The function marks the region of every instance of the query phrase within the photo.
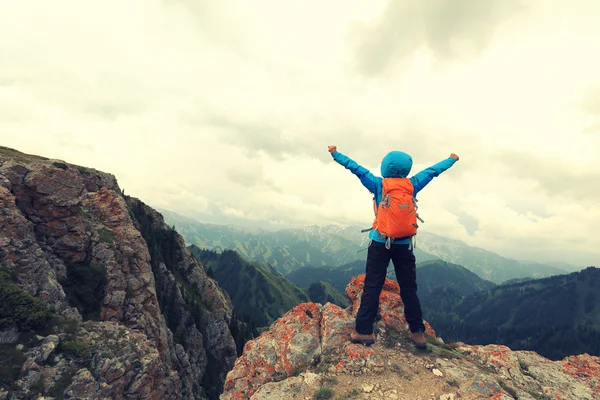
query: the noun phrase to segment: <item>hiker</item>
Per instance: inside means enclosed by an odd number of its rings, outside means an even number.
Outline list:
[[[426,349],[425,332],[420,302],[417,295],[416,272],[416,261],[413,252],[413,237],[416,232],[416,194],[426,186],[432,179],[451,167],[460,158],[453,152],[450,157],[420,172],[408,179],[396,179],[388,180],[384,178],[406,178],[412,167],[412,156],[400,151],[392,151],[383,158],[381,165],[381,177],[376,177],[369,171],[338,151],[336,146],[328,146],[328,150],[336,162],[348,169],[359,178],[362,184],[373,194],[376,219],[369,234],[370,241],[366,264],[366,275],[360,308],[356,316],[355,331],[351,335],[351,342],[367,345],[374,344],[373,326],[379,308],[379,298],[387,273],[387,268],[391,259],[393,263],[404,307],[404,313],[411,332],[409,339],[420,349]],[[387,194],[393,188],[397,189],[394,193],[399,193],[407,199],[405,205],[398,202],[397,207],[389,207],[389,197],[382,204],[382,195],[385,186]],[[407,232],[395,237],[388,236],[381,232]],[[406,208],[405,214],[397,214],[396,209],[400,213]],[[399,226],[395,231],[389,226]],[[396,218],[389,217],[396,212]]]

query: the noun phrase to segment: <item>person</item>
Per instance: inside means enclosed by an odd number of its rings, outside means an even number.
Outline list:
[[[355,330],[351,335],[351,342],[367,345],[374,344],[373,325],[377,315],[379,304],[379,297],[385,281],[390,260],[393,262],[402,300],[404,304],[404,314],[410,330],[409,339],[420,349],[426,349],[425,330],[420,302],[417,295],[416,270],[416,264],[411,237],[400,238],[390,241],[376,229],[372,229],[369,234],[370,242],[368,249],[366,265],[366,274],[360,307],[356,316],[355,325]],[[373,194],[376,204],[380,204],[383,188],[383,178],[406,178],[410,172],[413,162],[411,156],[401,151],[391,151],[383,158],[380,169],[382,177],[377,177],[369,171],[338,151],[336,145],[328,146],[328,150],[335,161],[349,170],[360,179],[361,183]],[[414,190],[413,196],[423,189],[432,179],[451,167],[460,159],[456,154],[452,153],[450,157],[412,176],[410,182]]]

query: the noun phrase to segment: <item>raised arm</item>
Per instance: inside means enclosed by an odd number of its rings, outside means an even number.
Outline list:
[[[370,171],[363,167],[358,164],[354,161],[348,157],[337,151],[337,146],[328,146],[328,150],[332,156],[335,161],[349,170],[360,179],[361,183],[373,194],[377,189],[377,178]]]
[[[414,196],[421,190],[435,177],[439,176],[443,172],[453,166],[454,164],[459,158],[456,154],[452,153],[449,158],[439,162],[432,166],[425,169],[426,170],[421,171],[410,178],[414,188]]]

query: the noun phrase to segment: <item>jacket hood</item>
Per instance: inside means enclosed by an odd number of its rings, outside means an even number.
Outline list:
[[[381,173],[383,178],[401,177],[405,177],[409,174],[412,167],[413,162],[411,156],[403,152],[399,151],[391,151],[383,158],[381,166]]]

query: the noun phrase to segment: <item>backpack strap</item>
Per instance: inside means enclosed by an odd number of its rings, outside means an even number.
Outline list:
[[[392,239],[391,237],[387,237],[385,244],[385,248],[389,250],[391,247],[391,239]]]

